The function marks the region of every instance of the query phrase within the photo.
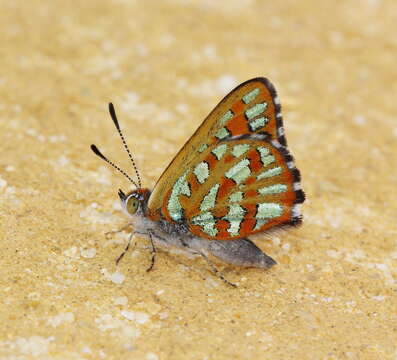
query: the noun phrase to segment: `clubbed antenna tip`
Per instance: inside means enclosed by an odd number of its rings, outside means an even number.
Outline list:
[[[99,150],[96,146],[97,145],[92,144],[90,147],[93,152],[99,157],[106,161],[107,160],[106,158]]]
[[[128,174],[116,165],[102,154],[96,146],[96,145],[93,144],[90,146],[92,151],[99,157],[105,161],[121,173],[128,179],[138,188],[140,187]]]
[[[125,149],[131,161],[135,171],[138,180],[139,188],[141,187],[141,180],[138,169],[133,158],[126,142],[123,134],[120,128],[118,120],[115,111],[114,107],[112,103],[109,103],[109,112],[116,128],[118,132],[123,143]]]
[[[120,129],[118,121],[113,104],[110,102],[108,106],[109,108],[109,112],[114,123],[118,131]]]

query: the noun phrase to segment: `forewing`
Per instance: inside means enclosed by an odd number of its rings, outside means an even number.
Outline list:
[[[157,182],[150,197],[148,205],[149,213],[152,218],[166,217],[170,221],[176,219],[169,216],[165,210],[167,199],[175,186],[178,188],[177,180],[190,171],[204,157],[206,152],[217,144],[240,136],[247,136],[266,133],[271,140],[275,140],[282,146],[286,146],[279,102],[273,85],[265,78],[255,78],[241,84],[232,91],[218,104],[170,163]],[[180,189],[180,191],[187,193],[188,189]]]

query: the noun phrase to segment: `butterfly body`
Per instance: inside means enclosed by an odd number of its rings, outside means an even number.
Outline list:
[[[276,263],[246,237],[289,225],[294,226],[301,223],[300,205],[305,199],[300,183],[300,174],[286,145],[279,101],[273,86],[266,78],[256,78],[247,81],[233,90],[219,103],[175,157],[161,176],[152,190],[144,189],[133,181],[121,170],[108,160],[94,146],[93,151],[122,172],[138,187],[127,195],[120,190],[119,195],[124,209],[130,217],[136,231],[147,236],[158,245],[177,247],[192,253],[213,255],[228,263],[240,266],[269,267]],[[126,148],[130,154],[120,130],[112,105],[110,112]]]
[[[148,189],[140,189],[125,195],[119,193],[124,211],[130,218],[130,222],[134,228],[134,232],[146,237],[150,237],[156,246],[167,249],[178,249],[191,255],[211,255],[216,257],[227,263],[239,266],[249,267],[268,268],[275,264],[274,260],[262,252],[254,243],[247,239],[243,238],[226,241],[216,240],[211,240],[193,235],[189,230],[188,226],[184,221],[176,222],[170,222],[164,219],[158,220],[153,220],[148,216],[147,197],[146,195],[151,193]],[[139,199],[139,204],[135,213],[131,215],[127,210],[129,199]]]

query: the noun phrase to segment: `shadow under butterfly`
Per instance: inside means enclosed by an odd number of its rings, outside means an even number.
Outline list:
[[[239,85],[226,96],[214,109],[173,159],[161,176],[152,190],[142,187],[140,175],[120,128],[113,105],[109,104],[110,114],[134,167],[137,179],[135,180],[102,154],[95,145],[90,145],[93,152],[119,171],[135,185],[136,189],[126,194],[120,189],[119,194],[123,210],[131,218],[127,226],[132,225],[134,229],[130,236],[127,247],[117,260],[117,264],[128,250],[132,236],[136,233],[149,238],[152,248],[152,261],[148,271],[153,268],[157,246],[178,248],[205,259],[214,273],[229,285],[236,286],[224,278],[209,259],[210,254],[226,263],[244,267],[269,268],[277,263],[246,237],[252,235],[301,224],[300,204],[304,202],[305,196],[301,188],[300,174],[287,147],[282,120],[280,103],[273,85],[265,78],[254,78]]]

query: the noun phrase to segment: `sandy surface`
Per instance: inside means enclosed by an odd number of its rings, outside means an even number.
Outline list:
[[[126,1],[0,1],[0,253],[0,359],[135,359],[154,360],[177,359],[397,359],[397,189],[397,96],[396,38],[397,8],[394,0],[302,1]],[[128,190],[129,183],[89,152],[89,144],[94,143],[126,170],[131,168],[107,112],[107,101],[113,101],[141,171],[144,184],[151,188],[170,160],[211,109],[235,85],[254,76],[266,76],[276,84],[282,104],[287,138],[302,174],[307,200],[303,206],[304,224],[300,228],[270,238],[260,237],[256,243],[280,263],[268,272],[220,266],[226,277],[240,286],[233,290],[211,274],[203,261],[160,252],[153,272],[144,272],[151,259],[147,241],[137,238],[136,251],[130,251],[117,269],[115,259],[124,248],[127,232],[106,240],[104,233],[121,227],[127,219],[121,214],[117,194],[118,187]]]

